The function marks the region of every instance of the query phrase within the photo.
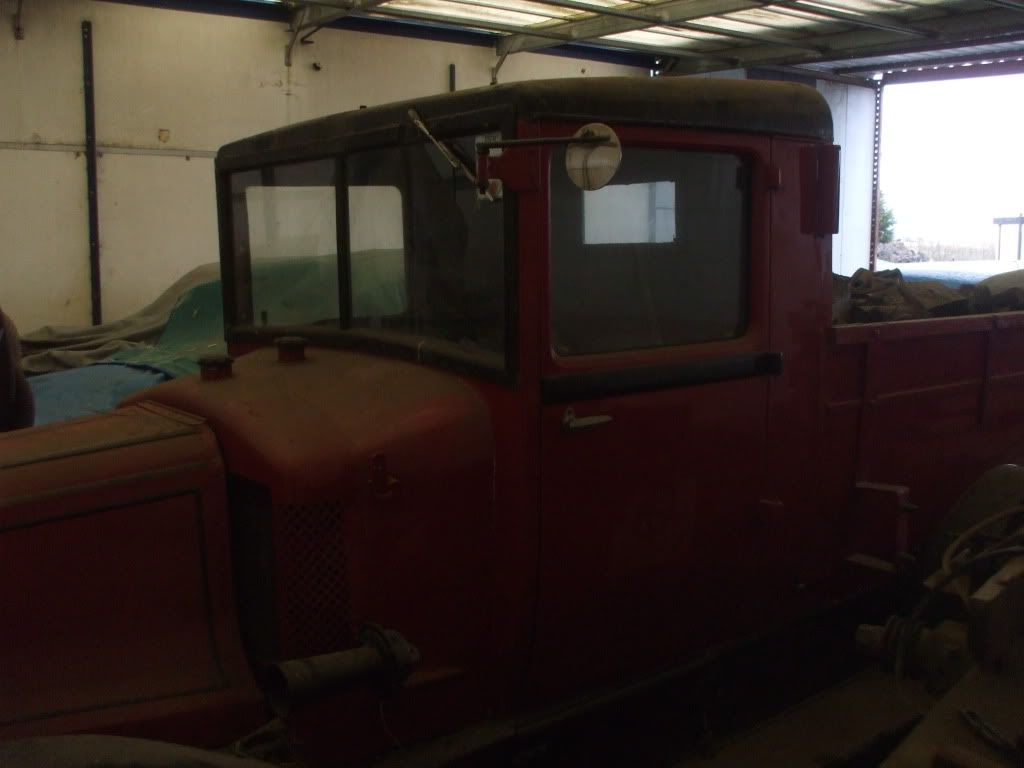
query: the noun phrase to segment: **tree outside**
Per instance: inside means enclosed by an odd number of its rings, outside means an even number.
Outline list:
[[[893,211],[887,204],[883,193],[879,192],[878,207],[878,234],[879,242],[884,243],[892,243],[894,236],[894,228],[896,221]]]

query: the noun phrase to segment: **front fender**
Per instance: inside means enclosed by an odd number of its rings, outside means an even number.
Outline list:
[[[270,763],[163,742],[112,736],[90,735],[72,735],[21,740],[0,744],[0,764],[7,768],[272,768]]]

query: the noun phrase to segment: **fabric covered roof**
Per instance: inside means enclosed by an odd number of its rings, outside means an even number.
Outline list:
[[[828,105],[814,88],[792,83],[698,78],[572,78],[531,81],[479,88],[352,111],[308,121],[237,141],[222,148],[218,155],[219,167],[239,167],[264,160],[269,152],[285,157],[324,155],[342,151],[352,145],[353,137],[367,132],[412,129],[407,110],[414,108],[429,124],[432,119],[505,108],[521,119],[556,119],[640,124],[791,135],[831,141],[832,121]]]

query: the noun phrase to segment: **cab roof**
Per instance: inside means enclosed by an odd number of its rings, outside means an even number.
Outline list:
[[[393,103],[328,116],[288,126],[228,144],[219,151],[217,161],[220,168],[240,167],[285,159],[334,154],[359,144],[358,136],[409,130],[408,109],[415,109],[427,123],[480,113],[508,113],[515,119],[581,120],[794,136],[824,141],[832,141],[832,118],[827,102],[814,88],[794,83],[727,79],[667,77],[606,77],[538,80],[497,85]]]

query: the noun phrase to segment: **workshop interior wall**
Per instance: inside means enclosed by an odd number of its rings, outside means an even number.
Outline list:
[[[116,320],[142,307],[193,266],[218,259],[212,156],[226,142],[291,123],[358,107],[448,91],[449,64],[455,64],[458,89],[487,85],[495,58],[492,48],[326,28],[315,34],[313,45],[296,45],[292,67],[284,66],[285,23],[83,0],[34,0],[23,4],[24,40],[15,40],[11,29],[16,0],[0,0],[0,195],[0,305],[24,332],[45,324],[84,324],[90,321],[89,257],[85,175],[81,21],[92,21],[97,139],[100,149],[98,180],[103,320]],[[648,75],[644,69],[560,56],[525,53],[508,57],[500,72],[500,81],[569,76]]]
[[[42,325],[86,324],[90,315],[83,102],[81,21],[93,23],[102,296],[104,320],[115,320],[141,308],[193,266],[218,260],[212,157],[228,141],[280,126],[353,108],[448,91],[449,65],[454,64],[459,89],[487,85],[496,56],[489,47],[335,29],[319,30],[312,45],[296,45],[292,67],[284,66],[285,23],[88,0],[34,0],[23,5],[24,40],[15,40],[11,25],[17,0],[0,0],[0,143],[0,304],[24,333]],[[841,233],[834,238],[834,269],[847,274],[867,264],[870,226],[873,89],[820,81],[818,86],[833,109],[837,142],[843,146]],[[646,69],[553,55],[526,53],[509,56],[500,73],[501,82],[546,77],[620,75],[649,76]],[[744,77],[742,69],[712,76]]]

